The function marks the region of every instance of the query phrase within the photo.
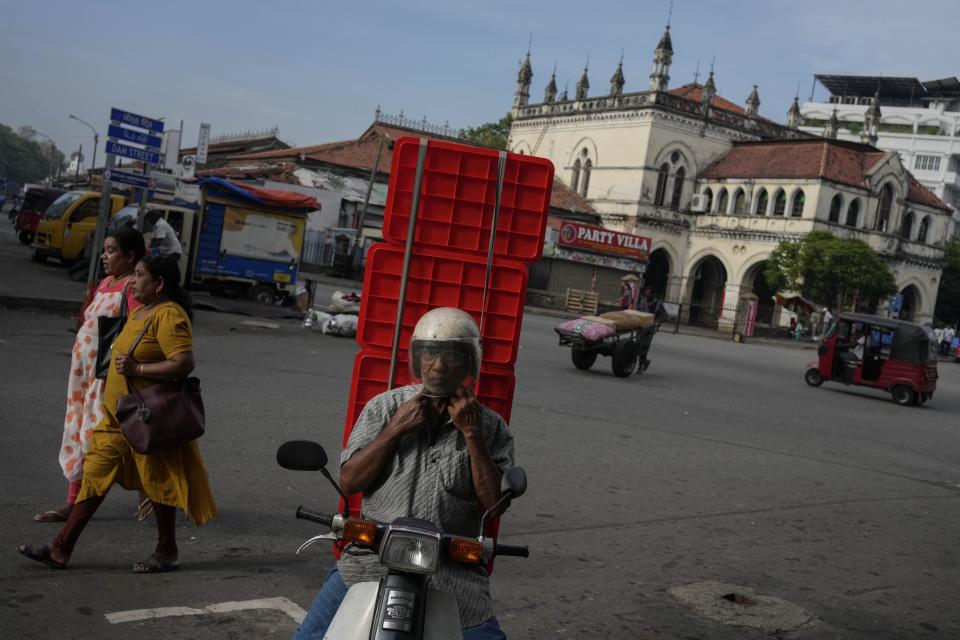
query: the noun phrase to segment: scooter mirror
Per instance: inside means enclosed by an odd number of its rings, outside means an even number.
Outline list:
[[[311,441],[298,440],[285,442],[277,450],[276,458],[279,465],[284,468],[291,470],[316,471],[325,469],[328,459],[327,454],[321,445]]]
[[[527,477],[524,469],[518,466],[514,466],[507,470],[502,476],[501,489],[502,494],[510,494],[511,498],[515,498],[524,494],[527,488]]]

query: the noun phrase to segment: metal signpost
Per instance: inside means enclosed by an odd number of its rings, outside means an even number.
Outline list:
[[[101,192],[100,207],[96,229],[90,249],[90,259],[88,277],[88,295],[95,285],[98,272],[97,268],[100,251],[111,216],[112,203],[111,198],[111,183],[116,182],[138,187],[141,191],[141,210],[138,216],[138,229],[142,228],[142,216],[146,201],[147,192],[153,185],[153,180],[146,176],[115,170],[116,156],[128,157],[149,164],[162,164],[160,149],[162,137],[150,134],[163,134],[164,123],[158,119],[150,118],[115,108],[111,108],[110,119],[106,149],[107,154]]]

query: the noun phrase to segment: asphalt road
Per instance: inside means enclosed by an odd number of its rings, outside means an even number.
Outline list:
[[[653,342],[651,370],[641,376],[614,378],[604,357],[587,373],[572,368],[568,351],[556,346],[552,319],[529,315],[524,322],[512,423],[519,462],[528,470],[530,489],[503,520],[502,541],[531,546],[530,559],[500,558],[492,581],[497,614],[513,638],[759,638],[771,635],[719,623],[699,615],[668,593],[674,587],[710,580],[732,583],[755,597],[772,596],[801,607],[816,620],[801,630],[774,636],[792,638],[960,638],[958,543],[960,539],[960,365],[941,363],[938,395],[924,407],[898,407],[880,392],[828,385],[809,389],[801,379],[811,351],[662,334]],[[249,327],[241,316],[200,312],[196,321],[196,349],[209,417],[202,448],[222,513],[199,530],[181,515],[178,524],[182,569],[170,575],[133,575],[130,566],[153,550],[154,528],[131,517],[137,496],[115,489],[84,534],[67,572],[28,562],[13,551],[17,543],[50,540],[58,525],[31,523],[33,512],[60,503],[66,486],[57,465],[71,337],[67,317],[0,309],[0,487],[0,606],[4,638],[204,638],[289,637],[296,625],[288,611],[307,607],[332,561],[325,551],[294,557],[296,546],[319,529],[292,516],[298,504],[334,509],[335,495],[318,474],[285,472],[273,461],[277,444],[292,438],[313,438],[338,453],[355,345],[352,340],[305,332],[292,320],[276,320],[279,330]],[[117,612],[167,607],[189,607],[178,615],[141,621]]]

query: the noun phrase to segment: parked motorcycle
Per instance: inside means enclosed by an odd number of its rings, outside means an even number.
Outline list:
[[[321,540],[349,542],[375,551],[389,573],[377,582],[361,582],[350,587],[325,636],[342,640],[445,640],[463,638],[457,602],[451,594],[428,588],[427,578],[438,571],[442,560],[481,566],[496,556],[529,557],[527,546],[503,545],[483,535],[484,525],[496,513],[526,491],[526,473],[521,467],[513,467],[503,475],[500,500],[482,516],[479,535],[476,539],[447,534],[434,524],[422,519],[402,517],[388,523],[352,518],[347,511],[347,497],[326,469],[327,454],[321,445],[309,441],[291,441],[279,446],[276,459],[283,468],[294,470],[320,471],[343,498],[344,513],[329,514],[308,511],[299,506],[295,517],[318,523],[330,529],[329,533],[312,537],[299,547],[297,554]]]

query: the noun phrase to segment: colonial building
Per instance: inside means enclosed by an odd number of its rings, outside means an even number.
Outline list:
[[[539,103],[530,103],[533,69],[529,53],[520,68],[514,99],[509,147],[512,151],[543,156],[553,160],[558,176],[593,205],[608,227],[653,238],[647,278],[668,300],[685,303],[706,324],[717,324],[742,295],[755,292],[764,304],[773,297],[761,275],[771,252],[782,239],[797,239],[813,229],[828,229],[836,234],[863,238],[889,261],[913,318],[929,320],[933,311],[943,256],[943,240],[951,229],[950,208],[909,174],[895,153],[883,153],[872,146],[827,140],[800,130],[801,112],[796,97],[783,126],[759,115],[760,93],[756,85],[742,106],[720,97],[712,69],[704,84],[693,83],[669,89],[673,48],[669,25],[657,46],[646,90],[626,93],[623,62],[615,69],[606,95],[590,96],[588,70],[584,68],[574,99],[557,95],[555,77],[551,78]]]

